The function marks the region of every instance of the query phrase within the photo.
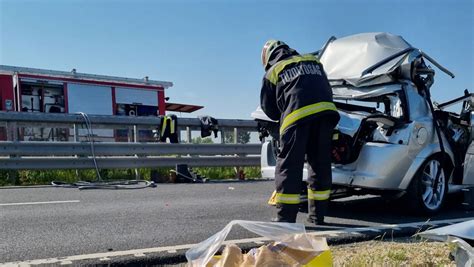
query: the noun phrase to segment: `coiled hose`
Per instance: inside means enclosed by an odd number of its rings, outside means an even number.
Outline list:
[[[90,144],[91,148],[92,160],[93,160],[96,173],[96,181],[80,181],[73,183],[69,183],[61,181],[51,181],[52,186],[56,187],[69,188],[78,188],[79,190],[92,189],[124,189],[128,190],[133,189],[141,189],[149,187],[156,187],[156,185],[153,181],[141,180],[130,180],[108,181],[104,181],[101,176],[97,162],[95,152],[92,124],[87,114],[83,112],[79,112],[83,119],[86,126],[87,132],[87,139]]]

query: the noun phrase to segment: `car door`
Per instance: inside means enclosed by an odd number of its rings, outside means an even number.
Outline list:
[[[474,185],[474,142],[471,142],[471,143],[466,154],[464,166],[464,173],[463,184],[472,185]]]

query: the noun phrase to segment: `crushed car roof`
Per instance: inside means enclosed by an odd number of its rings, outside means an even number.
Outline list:
[[[337,39],[333,37],[329,40],[322,50],[320,50],[318,55],[328,77],[331,82],[337,81],[341,81],[352,86],[360,87],[393,82],[399,79],[410,79],[410,63],[417,58],[422,57],[426,59],[448,74],[453,77],[451,73],[420,50],[412,46],[400,36],[381,32],[374,33],[363,33],[349,36]],[[397,76],[393,74],[397,71]]]

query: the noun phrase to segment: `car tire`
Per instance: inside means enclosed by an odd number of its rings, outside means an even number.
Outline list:
[[[434,215],[441,209],[446,201],[448,189],[448,174],[445,167],[443,165],[440,157],[432,157],[425,161],[413,178],[407,192],[407,200],[414,213],[428,215]],[[440,172],[439,182],[436,189],[434,188],[435,178],[438,172]]]

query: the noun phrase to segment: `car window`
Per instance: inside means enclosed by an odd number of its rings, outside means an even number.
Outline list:
[[[402,102],[398,95],[391,95],[386,97],[390,100],[390,108],[388,111],[390,116],[392,117],[399,118],[403,118],[404,114],[403,111]]]
[[[400,119],[404,117],[403,103],[399,95],[400,94],[393,94],[385,95],[375,98],[359,100],[345,100],[344,102],[348,104],[365,107],[373,108],[378,112],[396,118]]]

